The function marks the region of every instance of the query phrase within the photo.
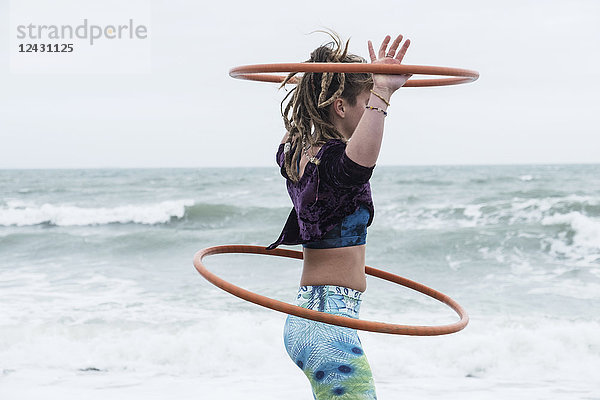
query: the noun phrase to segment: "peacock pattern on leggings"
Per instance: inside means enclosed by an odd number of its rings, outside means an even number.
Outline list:
[[[327,324],[289,315],[286,321],[284,331],[284,341],[287,352],[294,362],[307,376],[312,387],[314,398],[318,400],[332,399],[347,400],[369,400],[376,399],[374,384],[371,371],[356,330]],[[298,294],[297,304],[302,307],[353,318],[358,318],[362,292],[340,286],[320,285],[318,286],[301,286]]]

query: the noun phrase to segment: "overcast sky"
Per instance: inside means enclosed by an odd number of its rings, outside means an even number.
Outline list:
[[[0,0],[0,168],[176,167],[237,166],[274,166],[274,154],[284,132],[278,106],[285,93],[272,84],[234,80],[227,75],[231,67],[244,64],[305,61],[313,49],[326,41],[325,35],[307,33],[327,26],[350,40],[350,51],[367,58],[367,39],[379,43],[386,34],[403,34],[413,42],[403,62],[407,64],[459,67],[480,71],[481,77],[476,83],[438,88],[403,88],[393,96],[386,123],[383,146],[377,165],[568,163],[600,163],[600,0],[420,1],[359,1],[329,2],[311,0],[295,3],[276,1],[225,1],[153,0],[127,13],[147,21],[151,51],[150,68],[131,73],[11,73],[10,60],[13,32],[9,27],[10,1]],[[61,11],[63,18],[73,24],[95,17],[93,6]],[[80,4],[98,5],[101,1],[79,0]],[[59,23],[40,20],[39,12],[32,23]],[[111,56],[111,63],[119,63],[119,54]]]

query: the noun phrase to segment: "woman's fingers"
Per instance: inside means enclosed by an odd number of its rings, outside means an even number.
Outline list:
[[[398,35],[391,45],[386,54],[387,47],[391,39],[391,38],[388,34],[384,39],[379,49],[378,55],[376,56],[372,43],[369,39],[368,42],[368,49],[371,62],[374,62],[379,59],[388,58],[394,58],[401,62],[406,54],[407,50],[410,45],[410,40],[406,38],[406,40],[396,55],[396,51],[403,39],[403,35]]]
[[[391,39],[391,38],[388,34],[384,39],[380,47],[379,51],[378,58],[384,58],[386,55],[386,49],[388,44]]]
[[[403,38],[402,34],[401,36],[400,34],[394,41],[391,46],[387,54],[386,53],[386,57],[390,57],[393,58],[396,51]]]
[[[373,46],[371,41],[369,39],[368,44],[368,49],[371,60],[371,62],[377,61],[375,60],[377,59],[376,57]]]
[[[395,58],[399,61],[401,62],[403,59],[405,55],[410,44],[410,39],[407,39],[398,53]]]

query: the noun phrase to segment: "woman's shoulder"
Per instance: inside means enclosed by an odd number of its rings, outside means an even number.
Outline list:
[[[319,152],[321,161],[325,159],[329,160],[336,159],[340,158],[343,154],[345,150],[346,146],[346,142],[342,140],[335,138],[337,139],[330,139],[325,142],[322,146]]]
[[[375,166],[367,167],[358,164],[349,158],[345,151],[347,142],[338,139],[333,139],[327,142],[325,150],[323,150],[320,159],[320,168],[325,178],[331,184],[338,187],[344,187],[349,188],[361,186],[367,184],[372,175]]]
[[[335,138],[333,139],[329,139],[323,144],[321,148],[321,152],[324,153],[328,150],[333,151],[341,149],[345,149],[346,145],[346,143],[339,139]]]

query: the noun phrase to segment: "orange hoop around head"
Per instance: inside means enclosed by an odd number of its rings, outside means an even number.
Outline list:
[[[472,82],[478,79],[479,73],[475,71],[457,68],[411,65],[370,64],[366,63],[277,63],[275,64],[262,64],[238,66],[231,69],[228,74],[233,78],[278,83],[283,81],[286,77],[278,75],[269,75],[274,73],[305,72],[327,72],[393,74],[406,74],[451,76],[451,78],[427,79],[409,79],[403,87],[446,86]],[[291,83],[298,83],[294,79]]]
[[[223,245],[206,248],[196,253],[194,257],[194,266],[203,277],[216,286],[232,294],[245,300],[274,310],[304,318],[326,323],[355,329],[382,333],[421,336],[430,336],[454,333],[463,329],[468,323],[469,319],[466,312],[459,304],[449,297],[424,285],[387,272],[366,266],[366,274],[373,276],[410,288],[440,301],[451,307],[460,316],[460,321],[452,324],[440,326],[409,326],[362,320],[339,316],[300,307],[263,296],[238,287],[226,281],[207,270],[201,261],[205,256],[226,253],[245,253],[271,255],[299,259],[303,259],[303,253],[299,251],[280,249],[267,250],[263,247],[246,245]]]

